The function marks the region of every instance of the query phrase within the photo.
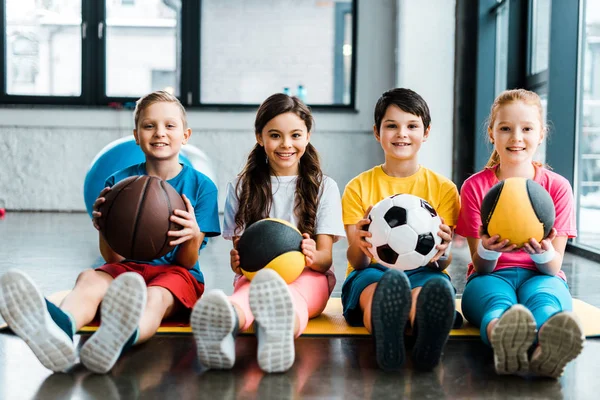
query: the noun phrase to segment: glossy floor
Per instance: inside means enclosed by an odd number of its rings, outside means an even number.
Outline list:
[[[138,398],[281,399],[303,398],[326,399],[375,399],[400,398],[413,399],[510,398],[551,399],[596,399],[600,390],[598,375],[600,364],[600,340],[588,340],[581,356],[569,365],[561,380],[530,380],[517,377],[497,376],[493,371],[491,351],[478,340],[449,340],[441,365],[431,372],[426,373],[415,371],[409,362],[400,373],[384,373],[376,367],[372,339],[355,337],[331,338],[301,338],[296,341],[296,363],[287,374],[263,375],[256,362],[256,341],[254,337],[240,337],[237,341],[237,363],[232,371],[206,371],[197,362],[192,336],[157,336],[145,344],[126,353],[108,375],[93,375],[78,365],[70,374],[53,374],[42,367],[25,343],[11,334],[1,333],[0,338],[0,399],[134,399]],[[18,268],[30,274],[45,294],[71,288],[78,272],[101,263],[97,247],[97,234],[85,214],[9,213],[0,223],[0,275],[11,268]],[[600,307],[600,265],[568,254],[564,266],[573,295]],[[230,243],[218,238],[203,251],[200,259],[209,287],[220,287],[230,294],[232,274],[228,265]],[[464,242],[456,241],[454,248],[455,258],[449,270],[460,295],[465,283],[464,276],[468,254]],[[344,274],[345,241],[335,245],[334,256],[338,279],[334,296],[339,296]],[[76,339],[80,345],[87,337],[77,335]]]

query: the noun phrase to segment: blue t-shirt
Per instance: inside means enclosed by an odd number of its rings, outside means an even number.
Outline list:
[[[218,214],[217,189],[214,183],[206,176],[200,172],[184,164],[183,168],[178,175],[167,181],[180,194],[185,194],[190,201],[194,209],[196,220],[200,229],[205,235],[201,249],[207,244],[208,238],[220,235],[220,226]],[[109,177],[105,183],[105,187],[111,187],[116,183],[131,176],[143,175],[147,175],[145,162],[118,171]],[[179,244],[175,249],[158,259],[150,261],[138,261],[142,263],[154,265],[176,265],[175,259],[175,255],[179,248]],[[189,272],[201,283],[204,283],[203,275],[200,270],[199,263],[197,262]],[[128,261],[137,261],[135,260],[125,260]]]

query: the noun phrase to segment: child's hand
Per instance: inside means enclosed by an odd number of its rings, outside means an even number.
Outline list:
[[[239,240],[239,238],[234,238],[233,240],[233,244],[234,248],[230,251],[230,265],[233,272],[240,275],[242,274],[240,266],[240,260],[239,253],[237,250],[237,244]]]
[[[110,187],[105,187],[100,193],[93,205],[92,218],[93,226],[98,230],[100,230],[99,224],[99,220],[102,215],[102,214],[99,210],[100,206],[106,201],[105,196],[111,189]]]
[[[499,242],[500,237],[499,235],[495,235],[491,237],[485,233],[482,226],[480,226],[479,231],[479,235],[484,249],[503,253],[510,252],[515,250],[517,246],[516,244],[511,244],[509,240],[505,239]]]
[[[536,239],[531,238],[528,243],[525,243],[523,247],[523,251],[529,254],[541,254],[554,248],[551,242],[557,237],[557,232],[555,228],[552,228],[548,236],[538,243]]]
[[[364,218],[357,222],[356,226],[358,235],[358,245],[362,252],[370,259],[373,257],[369,249],[372,247],[372,244],[366,241],[366,237],[372,237],[372,234],[365,229],[371,222],[371,221],[368,217],[371,210],[373,206],[370,206],[366,211]]]
[[[443,255],[444,255],[450,244],[452,240],[452,230],[449,226],[445,224],[443,218],[440,217],[441,223],[439,227],[440,229],[437,234],[443,241],[438,245],[435,246],[438,251],[431,260],[430,263],[435,263]]]
[[[303,239],[301,245],[302,252],[305,256],[306,262],[306,266],[310,266],[314,263],[316,250],[316,242],[312,239],[308,233],[302,234]]]
[[[201,234],[200,229],[195,218],[194,209],[189,200],[184,194],[182,197],[187,209],[186,211],[178,209],[174,210],[174,214],[170,218],[171,221],[180,225],[184,228],[176,231],[170,231],[166,234],[170,237],[177,237],[179,238],[170,242],[170,246],[175,246],[200,236]]]

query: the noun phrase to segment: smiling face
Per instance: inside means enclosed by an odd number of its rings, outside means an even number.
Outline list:
[[[257,142],[264,147],[270,166],[277,176],[292,176],[298,174],[298,164],[305,151],[310,139],[310,132],[308,132],[306,124],[299,116],[292,112],[288,112],[279,115],[269,120],[260,133],[256,134]]]
[[[182,145],[186,144],[192,130],[186,128],[184,122],[182,113],[179,106],[175,103],[171,102],[157,102],[148,106],[141,112],[137,127],[134,131],[134,136],[141,149],[149,160],[178,160],[178,156]]]
[[[513,101],[499,107],[494,119],[492,126],[488,129],[488,133],[492,142],[499,156],[501,164],[510,164],[517,165],[521,163],[531,163],[538,147],[544,137],[544,129],[542,124],[540,112],[538,107],[521,101]]]
[[[379,129],[374,126],[374,133],[376,138],[381,145],[385,153],[386,161],[401,161],[416,160],[418,152],[423,142],[427,140],[430,128],[425,129],[423,121],[420,117],[404,111],[397,106],[392,104],[387,109],[383,117]]]

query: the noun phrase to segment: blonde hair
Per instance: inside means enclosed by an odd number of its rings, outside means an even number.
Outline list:
[[[534,106],[538,109],[541,126],[544,133],[546,130],[546,126],[543,119],[543,109],[539,95],[537,93],[523,89],[515,89],[511,90],[505,90],[495,99],[492,105],[489,118],[487,124],[488,132],[491,131],[496,119],[498,111],[502,106],[509,104],[513,102],[520,101],[528,105]],[[494,149],[485,167],[487,169],[493,168],[499,164],[500,160],[498,152]],[[535,165],[542,166],[542,164],[538,162],[534,162]]]
[[[160,102],[172,103],[176,104],[179,108],[181,112],[182,120],[184,125],[184,129],[187,129],[187,120],[186,113],[185,109],[179,100],[173,95],[165,91],[159,90],[146,95],[137,100],[136,105],[134,112],[134,117],[135,129],[137,129],[140,117],[142,112],[149,107],[154,104]]]

